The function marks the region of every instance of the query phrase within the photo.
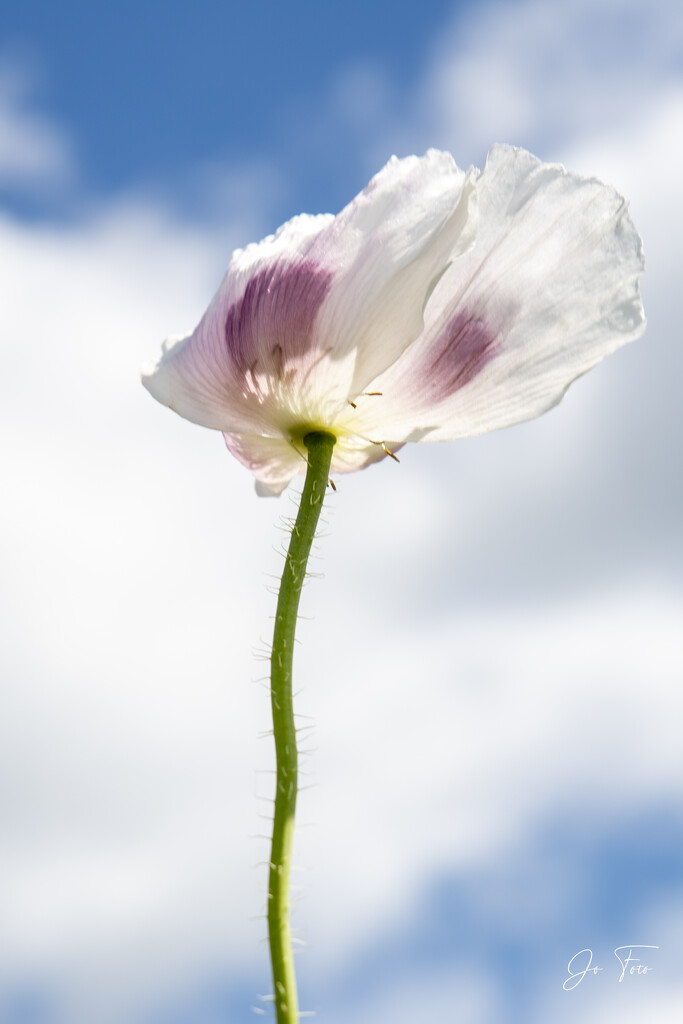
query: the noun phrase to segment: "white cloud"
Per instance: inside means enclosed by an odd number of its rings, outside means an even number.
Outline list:
[[[637,999],[636,1004],[615,1009],[612,1001],[606,998],[603,1004],[595,1012],[585,1019],[587,1024],[640,1024],[644,1016],[653,1024],[677,1024],[680,1020],[683,1013],[683,993],[659,994],[652,995],[648,991],[646,999]]]
[[[0,66],[0,184],[25,187],[46,186],[53,188],[70,180],[76,170],[71,143],[65,131],[35,110],[30,102],[33,84],[27,70],[14,63],[6,62]]]
[[[395,635],[381,614],[375,631],[359,610],[340,621],[335,607],[334,626],[353,637],[352,648],[338,651],[322,682],[310,681],[299,707],[316,718],[316,789],[304,795],[301,815],[318,826],[300,839],[311,868],[305,911],[316,960],[332,969],[342,941],[350,954],[361,929],[367,943],[416,916],[425,879],[445,872],[470,871],[512,855],[548,813],[574,815],[582,808],[588,822],[615,820],[654,801],[681,805],[679,786],[683,765],[675,725],[683,657],[677,637],[683,602],[678,596],[638,591],[632,596],[603,594],[564,608],[442,613],[431,625],[416,623]],[[333,627],[318,625],[319,643],[306,642],[310,660],[321,659],[333,643]],[[569,894],[544,890],[546,915]],[[373,599],[380,601],[385,588],[377,586]],[[529,906],[530,919],[537,928],[537,916]]]
[[[92,1020],[92,1003],[105,1003],[112,1023],[125,1020],[131,1003],[189,980],[229,951],[233,964],[253,965],[263,924],[246,925],[263,903],[253,866],[266,856],[266,843],[247,836],[268,829],[256,819],[255,792],[267,796],[267,775],[255,784],[253,770],[268,765],[269,747],[256,734],[268,727],[265,695],[247,680],[259,674],[250,646],[267,633],[271,602],[261,572],[278,570],[278,558],[266,555],[279,507],[255,499],[246,473],[228,458],[218,437],[185,424],[151,403],[137,381],[137,365],[165,333],[189,326],[210,295],[222,264],[219,240],[147,212],[118,209],[70,231],[3,223],[2,274],[10,287],[3,336],[8,340],[2,426],[8,441],[1,470],[8,494],[2,505],[8,642],[4,648],[8,685],[1,743],[5,784],[5,918],[12,941],[4,966],[16,979],[27,969],[58,978],[72,1008],[69,1023]],[[316,625],[303,624],[300,711],[314,715],[317,755],[308,763],[320,788],[302,796],[302,818],[318,827],[299,832],[299,859],[311,865],[298,918],[321,971],[412,914],[424,880],[435,870],[502,855],[547,807],[572,801],[577,786],[612,807],[624,797],[618,779],[602,768],[627,742],[641,802],[669,793],[681,769],[672,713],[681,666],[674,640],[681,606],[676,594],[639,588],[623,599],[608,594],[546,611],[478,608],[466,614],[445,598],[434,622],[406,581],[425,571],[422,593],[443,584],[443,554],[462,545],[448,525],[455,509],[459,535],[474,536],[495,487],[472,474],[460,499],[444,476],[456,471],[461,455],[443,447],[444,470],[431,480],[409,459],[340,482],[331,538],[320,541],[328,581],[311,583],[304,613],[317,609]],[[575,501],[586,484],[568,424],[553,431],[553,455],[574,481]],[[538,483],[525,471],[512,491],[520,503]],[[490,454],[487,472],[501,471],[506,448]],[[487,531],[503,529],[494,509]],[[84,962],[93,989],[82,986]]]
[[[356,1024],[374,1024],[378,1021],[390,1021],[394,1024],[410,1024],[418,1020],[430,1024],[442,1021],[466,1021],[470,1024],[488,1024],[492,1021],[501,1019],[502,1001],[498,998],[490,978],[474,976],[462,973],[455,969],[445,970],[428,970],[414,977],[396,977],[389,993],[384,990],[363,999],[362,1004],[353,1008],[353,1019]],[[331,1024],[341,1024],[349,1019],[348,1015],[335,1013],[326,1009],[325,1016]]]
[[[259,828],[253,796],[260,724],[250,648],[269,613],[262,577],[272,507],[259,504],[217,437],[186,431],[152,404],[138,382],[138,367],[168,332],[191,326],[214,288],[233,243],[179,227],[151,211],[117,209],[74,229],[27,228],[4,220],[0,230],[1,274],[6,284],[2,427],[4,615],[10,638],[4,646],[3,783],[5,926],[4,968],[13,978],[56,975],[70,1000],[81,998],[83,962],[89,963],[89,977],[104,977],[98,997],[115,1020],[129,1019],[120,1001],[152,984],[149,962],[158,946],[166,978],[173,975],[174,956],[187,964],[196,931],[217,933],[214,950],[230,948],[239,960],[247,921],[259,904],[255,844],[247,838]],[[93,1004],[72,1013],[68,1023],[93,1020]],[[122,990],[112,969],[114,963],[128,980]]]
[[[298,850],[307,894],[297,912],[316,969],[332,977],[375,938],[407,923],[433,873],[507,857],[551,808],[585,806],[602,820],[656,800],[679,804],[680,753],[675,711],[679,708],[681,591],[670,551],[681,495],[673,486],[671,436],[680,429],[677,322],[683,105],[669,63],[623,120],[624,69],[615,57],[603,70],[615,91],[582,138],[574,102],[594,89],[593,62],[582,76],[579,52],[568,53],[541,104],[534,99],[551,67],[549,15],[534,2],[470,13],[463,37],[443,39],[421,95],[437,97],[442,134],[463,130],[464,149],[473,152],[493,138],[543,132],[551,119],[570,126],[570,140],[552,143],[577,169],[609,178],[629,195],[649,253],[649,336],[575,386],[563,407],[540,422],[469,444],[419,449],[339,484],[330,538],[320,541],[327,581],[311,583],[303,609],[318,619],[302,627],[300,711],[314,715],[316,754],[306,763],[319,787],[303,795]],[[279,569],[273,521],[291,506],[255,500],[247,473],[227,456],[219,437],[194,428],[153,404],[137,381],[137,368],[164,336],[191,328],[205,306],[243,229],[221,238],[139,200],[96,210],[70,229],[0,221],[0,271],[3,281],[2,504],[5,711],[0,721],[4,824],[5,981],[44,977],[68,1006],[68,1024],[120,1024],[171,991],[188,991],[228,958],[236,978],[251,971],[267,980],[262,922],[247,921],[262,910],[262,873],[250,869],[267,855],[255,793],[266,796],[269,758],[267,706],[250,648],[268,634],[272,602],[262,574]],[[474,1020],[500,1020],[500,1004],[477,978],[465,991]],[[345,112],[373,76],[350,75],[333,102]],[[575,3],[561,8],[574,44],[587,8]],[[422,1006],[419,984],[409,983],[400,1006]],[[625,758],[634,774],[627,792],[616,766]],[[512,32],[514,60],[496,60]],[[437,993],[432,1015],[445,1016]]]
[[[671,0],[655,0],[645,6],[637,0],[562,0],[551,5],[535,0],[512,4],[496,0],[478,6],[476,14],[460,7],[437,39],[428,58],[424,79],[413,100],[410,118],[403,118],[404,143],[410,148],[438,145],[455,152],[459,161],[480,163],[493,141],[509,142],[535,150],[546,159],[560,157],[576,140],[597,139],[617,128],[634,140],[633,126],[651,116],[653,102],[670,86],[680,84],[679,54],[683,40],[683,16],[679,5]],[[391,130],[401,137],[400,124]]]

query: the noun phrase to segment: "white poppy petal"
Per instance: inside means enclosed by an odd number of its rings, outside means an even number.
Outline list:
[[[451,258],[472,244],[476,229],[476,194],[472,174],[464,175],[448,154],[431,151],[422,158],[393,159],[338,216],[295,217],[273,236],[234,254],[224,280],[195,333],[165,348],[157,368],[143,375],[143,383],[157,399],[194,422],[233,434],[239,432],[288,437],[292,427],[304,422],[313,426],[329,424],[366,379],[388,366],[422,330],[424,303]]]
[[[627,213],[625,200],[597,180],[580,178],[508,145],[492,148],[482,173],[462,173],[449,155],[430,150],[423,158],[393,159],[338,216],[296,217],[268,239],[235,253],[217,294],[194,334],[164,350],[158,366],[143,378],[152,395],[190,420],[223,431],[229,448],[257,477],[259,493],[277,493],[306,468],[305,434],[322,429],[336,436],[331,470],[334,475],[354,471],[392,454],[405,442],[456,438],[504,427],[539,414],[560,401],[571,381],[645,329],[637,282],[643,266],[640,240]]]
[[[203,426],[229,432],[244,430],[264,434],[277,434],[278,424],[273,421],[273,403],[268,401],[273,390],[302,369],[305,355],[313,348],[313,323],[332,280],[332,272],[315,264],[307,254],[311,240],[333,220],[331,214],[312,217],[303,214],[284,224],[275,235],[235,252],[227,272],[207,312],[192,335],[166,346],[156,367],[143,373],[143,383],[155,398],[184,417]]]
[[[224,438],[229,451],[252,472],[256,479],[256,491],[261,496],[278,496],[296,476],[305,473],[307,465],[307,453],[302,437],[295,441],[247,433],[231,434],[225,433]],[[381,443],[363,439],[340,436],[334,448],[330,471],[331,476],[344,474],[362,469],[386,457],[387,452]]]
[[[256,476],[256,492],[261,496],[277,496],[285,489],[294,477],[306,469],[306,453],[297,450],[292,444],[281,437],[266,437],[256,434],[241,433],[235,435],[224,433],[225,442],[230,452]]]
[[[384,405],[365,403],[365,419],[358,429],[382,431],[385,437],[437,440],[468,436],[504,427],[537,416],[559,402],[572,381],[623,344],[640,336],[645,325],[637,281],[643,269],[642,243],[628,215],[625,201],[611,188],[597,181],[569,174],[559,165],[545,165],[525,151],[506,146],[494,146],[479,179],[479,232],[475,246],[451,265],[437,286],[426,310],[424,334],[394,366],[368,388],[385,394]]]
[[[393,158],[315,240],[310,255],[323,266],[336,267],[334,283],[321,308],[317,326],[321,346],[336,352],[355,350],[356,360],[350,394],[358,393],[370,379],[392,364],[423,329],[423,309],[427,298],[450,260],[472,246],[476,233],[476,192],[473,172],[462,173],[449,154],[430,149],[424,157]]]
[[[191,421],[225,432],[230,449],[267,486],[276,488],[306,467],[305,458],[291,463],[293,440],[298,446],[308,430],[329,429],[339,437],[335,455],[336,472],[347,472],[385,456],[382,448],[361,438],[337,435],[336,421],[349,407],[349,399],[369,376],[389,365],[422,330],[424,304],[451,258],[472,244],[476,228],[476,196],[472,174],[461,173],[449,155],[430,151],[425,157],[391,161],[338,216],[298,217],[285,224],[275,235],[235,253],[215,298],[193,334],[164,348],[159,364],[142,378],[153,396]]]

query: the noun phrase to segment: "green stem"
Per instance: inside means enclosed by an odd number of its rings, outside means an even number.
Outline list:
[[[292,697],[292,668],[295,631],[300,596],[309,556],[325,493],[335,437],[319,430],[306,435],[303,440],[308,452],[308,466],[298,514],[293,530],[283,572],[277,604],[271,660],[271,699],[276,757],[276,789],[269,877],[268,922],[277,1024],[299,1024],[298,1005],[289,920],[290,869],[297,794],[298,760]]]

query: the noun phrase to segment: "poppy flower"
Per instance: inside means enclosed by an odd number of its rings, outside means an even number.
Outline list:
[[[561,165],[545,164],[522,149],[497,144],[490,150],[483,170],[461,171],[448,153],[430,150],[422,157],[393,158],[338,215],[296,216],[265,240],[236,251],[215,297],[192,335],[166,345],[156,367],[143,375],[143,383],[155,398],[192,422],[223,432],[229,450],[254,474],[260,494],[279,494],[295,476],[306,472],[305,435],[321,430],[335,435],[331,474],[354,471],[395,453],[403,444],[462,438],[505,427],[540,415],[561,401],[570,383],[620,346],[642,334],[645,324],[637,280],[643,269],[642,246],[622,196],[601,181],[570,174]]]

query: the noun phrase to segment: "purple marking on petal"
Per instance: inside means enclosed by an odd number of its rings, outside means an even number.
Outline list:
[[[296,264],[277,263],[257,272],[248,283],[243,296],[228,309],[225,322],[225,339],[229,355],[241,372],[264,370],[281,377],[287,364],[300,358],[311,346],[315,318],[332,282],[333,272],[321,268],[310,259]]]
[[[483,318],[464,309],[455,314],[441,332],[430,353],[432,357],[427,366],[431,396],[436,400],[440,400],[454,393],[472,380],[496,354],[498,333],[489,326]]]

